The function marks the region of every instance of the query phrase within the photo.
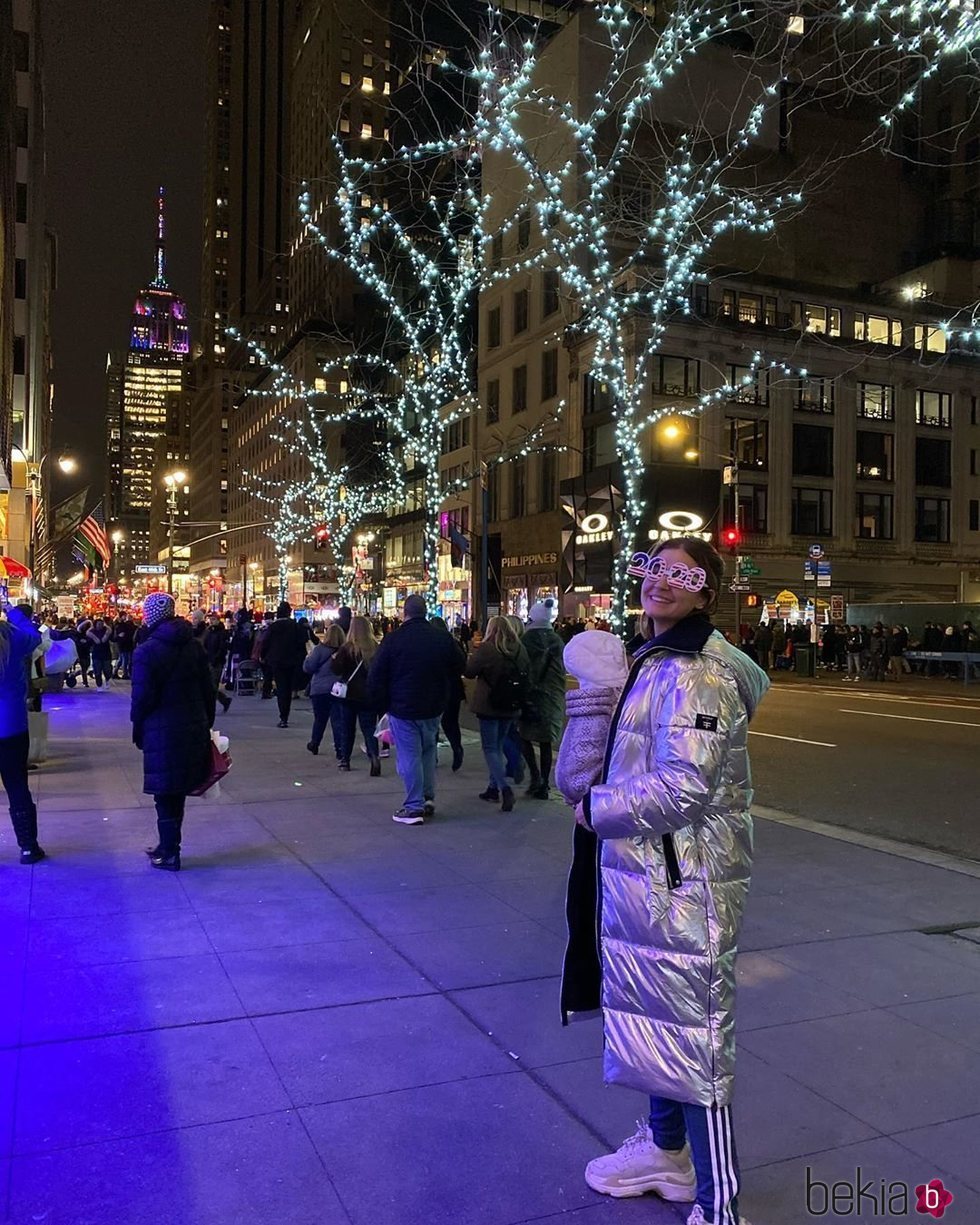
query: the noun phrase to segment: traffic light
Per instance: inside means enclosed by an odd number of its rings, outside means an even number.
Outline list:
[[[316,530],[315,534],[314,543],[315,551],[321,551],[325,549],[329,535],[329,529],[325,525]]]
[[[724,529],[721,534],[722,541],[729,549],[733,553],[737,550],[741,539],[740,530],[736,527],[732,526]]]

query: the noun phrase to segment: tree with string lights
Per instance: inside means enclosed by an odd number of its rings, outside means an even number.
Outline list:
[[[671,328],[693,320],[718,265],[729,270],[761,261],[765,243],[833,181],[834,172],[850,157],[889,150],[903,115],[948,63],[973,68],[979,23],[971,4],[954,13],[948,2],[855,0],[802,17],[797,4],[772,0],[741,6],[689,0],[647,11],[641,6],[606,1],[578,11],[570,27],[540,52],[527,42],[514,55],[506,38],[488,38],[476,70],[481,102],[476,127],[487,181],[519,179],[532,193],[537,248],[563,280],[575,315],[568,333],[595,381],[608,389],[621,472],[622,505],[613,578],[613,623],[623,629],[630,555],[639,546],[646,508],[642,484],[656,422],[677,413],[696,417],[707,403],[736,397],[739,387],[726,382],[706,395],[654,407],[651,395],[653,365]],[[795,116],[816,96],[825,112],[846,108],[854,97],[873,103],[863,136],[852,148],[833,148],[818,162],[794,164],[782,152]],[[588,49],[588,87],[570,90],[559,41],[572,36]],[[756,354],[750,370],[806,376],[786,364],[786,343],[774,355]]]

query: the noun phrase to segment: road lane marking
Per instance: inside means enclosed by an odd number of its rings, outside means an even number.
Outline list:
[[[909,721],[916,721],[942,725],[970,727],[980,731],[980,723],[935,719],[878,712],[839,708],[841,713],[851,713],[868,717],[879,717]]]
[[[869,691],[845,689],[807,688],[799,686],[802,691],[839,700],[844,697],[860,700],[869,700],[887,703],[898,703],[933,706],[945,706],[949,709],[980,710],[980,698],[959,697],[955,694],[914,696],[897,694],[888,695],[879,691]],[[772,687],[767,694],[767,699],[774,694],[785,694],[790,691],[781,687]]]
[[[822,747],[836,748],[838,745],[825,742],[821,742],[795,737],[750,730],[749,735],[765,737]]]

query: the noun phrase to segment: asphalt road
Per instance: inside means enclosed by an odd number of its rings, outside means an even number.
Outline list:
[[[775,682],[752,722],[750,746],[757,803],[805,817],[980,860],[980,683],[972,686],[931,684],[927,693],[908,683],[891,692],[886,685],[851,684],[832,674],[812,684]]]

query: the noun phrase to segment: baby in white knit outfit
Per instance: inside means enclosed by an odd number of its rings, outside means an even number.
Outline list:
[[[617,636],[605,631],[586,631],[571,638],[564,651],[565,669],[576,678],[580,687],[565,694],[568,720],[557,759],[556,784],[568,803],[575,806],[601,775],[611,722],[628,674],[628,661],[623,643]]]

